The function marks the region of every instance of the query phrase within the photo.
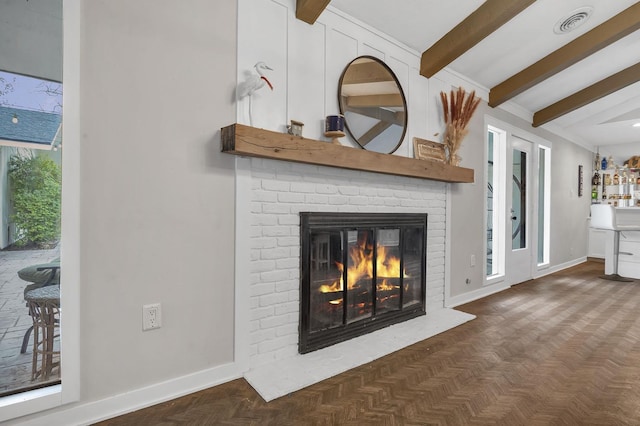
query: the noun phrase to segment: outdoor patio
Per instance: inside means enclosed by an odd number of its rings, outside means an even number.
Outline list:
[[[18,277],[17,272],[24,267],[36,264],[46,263],[59,256],[59,248],[48,250],[0,251],[0,393],[4,393],[15,389],[37,385],[43,382],[31,381],[32,363],[32,353],[33,339],[29,343],[26,353],[20,355],[20,350],[24,334],[32,324],[24,298],[24,288],[28,283]],[[58,377],[54,377],[54,381],[58,381]]]

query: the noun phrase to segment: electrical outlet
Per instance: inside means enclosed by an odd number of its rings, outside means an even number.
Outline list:
[[[161,307],[160,303],[151,304],[143,305],[143,331],[155,329],[161,327]]]

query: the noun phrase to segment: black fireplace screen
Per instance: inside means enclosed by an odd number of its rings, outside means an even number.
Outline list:
[[[425,314],[426,240],[427,214],[371,213],[301,213],[301,280],[299,352],[304,353],[318,349],[421,315]]]

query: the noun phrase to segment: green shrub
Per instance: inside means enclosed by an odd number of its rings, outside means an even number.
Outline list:
[[[21,246],[34,244],[40,247],[50,246],[59,240],[60,232],[61,202],[61,169],[52,159],[43,155],[15,155],[10,158],[9,165],[9,179],[12,195],[13,212],[11,219],[16,225],[20,239],[15,244]]]

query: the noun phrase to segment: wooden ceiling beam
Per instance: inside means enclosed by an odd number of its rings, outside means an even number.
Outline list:
[[[342,81],[342,85],[380,82],[394,81],[393,77],[386,68],[380,66],[380,64],[376,62],[362,62],[364,63],[351,64],[344,76]]]
[[[369,107],[404,107],[405,105],[403,97],[399,94],[381,94],[377,95],[359,95],[346,97],[346,104],[348,108]]]
[[[296,0],[296,18],[305,22],[309,24],[313,25],[320,15],[325,9],[327,7],[331,0]]]
[[[376,137],[378,136],[392,125],[392,123],[386,122],[381,121],[372,127],[364,134],[358,139],[358,143],[363,147],[370,142]]]
[[[489,99],[489,106],[495,107],[525,91],[548,78],[558,73],[603,48],[640,29],[640,1],[617,15],[586,33],[494,87],[490,90]]]
[[[429,78],[445,67],[529,6],[536,0],[486,0],[482,5],[428,49],[422,53],[420,74]]]
[[[361,115],[378,120],[401,126],[405,126],[405,111],[395,111],[378,107],[363,107],[353,108],[349,107],[346,111]]]
[[[636,64],[573,94],[543,109],[536,112],[533,117],[533,127],[538,127],[561,116],[573,111],[630,85],[640,81],[640,63]]]

